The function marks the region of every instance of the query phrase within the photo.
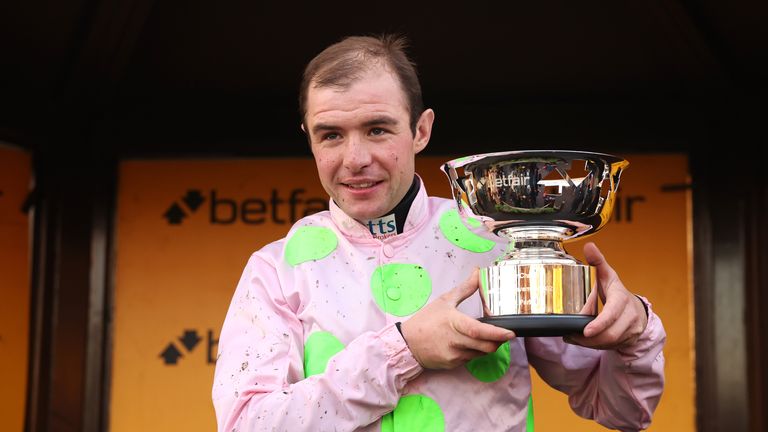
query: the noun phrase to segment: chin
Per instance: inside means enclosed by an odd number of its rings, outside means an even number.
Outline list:
[[[348,212],[347,214],[354,219],[359,220],[363,220],[374,219],[382,215],[380,213],[360,212]]]
[[[373,219],[378,217],[382,215],[386,210],[374,209],[346,209],[342,208],[346,214],[355,219],[360,220]]]

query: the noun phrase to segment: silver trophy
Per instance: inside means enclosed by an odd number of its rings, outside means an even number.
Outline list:
[[[594,233],[608,222],[612,211],[621,173],[629,165],[626,160],[612,155],[577,151],[541,151],[500,152],[463,157],[444,164],[443,169],[448,176],[462,217],[479,219],[489,231],[510,240],[507,252],[494,263],[480,270],[481,294],[485,316],[479,320],[515,331],[518,336],[559,336],[582,332],[584,327],[597,315],[596,277],[594,267],[582,263],[564,252],[563,242]]]

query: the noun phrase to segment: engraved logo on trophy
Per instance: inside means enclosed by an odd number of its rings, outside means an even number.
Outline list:
[[[607,223],[612,211],[621,173],[628,165],[628,161],[615,156],[593,152],[532,150],[494,153],[469,156],[447,162],[443,168],[449,179],[456,202],[463,217],[478,218],[488,230],[509,240],[509,249],[494,264],[481,269],[481,296],[485,313],[482,321],[513,330],[520,336],[560,336],[579,332],[597,315],[596,277],[594,268],[580,262],[565,252],[563,242],[594,233]]]

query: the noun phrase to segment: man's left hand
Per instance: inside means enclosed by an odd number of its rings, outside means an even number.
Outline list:
[[[602,254],[595,244],[590,242],[584,246],[585,258],[589,264],[596,267],[597,279],[597,290],[603,304],[603,308],[596,318],[585,327],[583,335],[571,335],[564,338],[566,342],[592,348],[608,350],[625,348],[634,344],[646,327],[648,318],[642,301],[624,287],[617,274],[607,262]]]

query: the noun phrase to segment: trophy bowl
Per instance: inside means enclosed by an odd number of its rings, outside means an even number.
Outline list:
[[[476,218],[489,231],[509,240],[508,250],[491,265],[480,269],[480,285],[484,314],[479,320],[515,331],[518,336],[561,336],[582,332],[584,327],[598,314],[595,268],[580,262],[566,253],[563,247],[563,242],[595,233],[609,221],[622,171],[629,165],[623,158],[606,154],[578,151],[540,150],[525,150],[472,155],[447,162],[442,166],[451,183],[453,195],[463,219]]]

